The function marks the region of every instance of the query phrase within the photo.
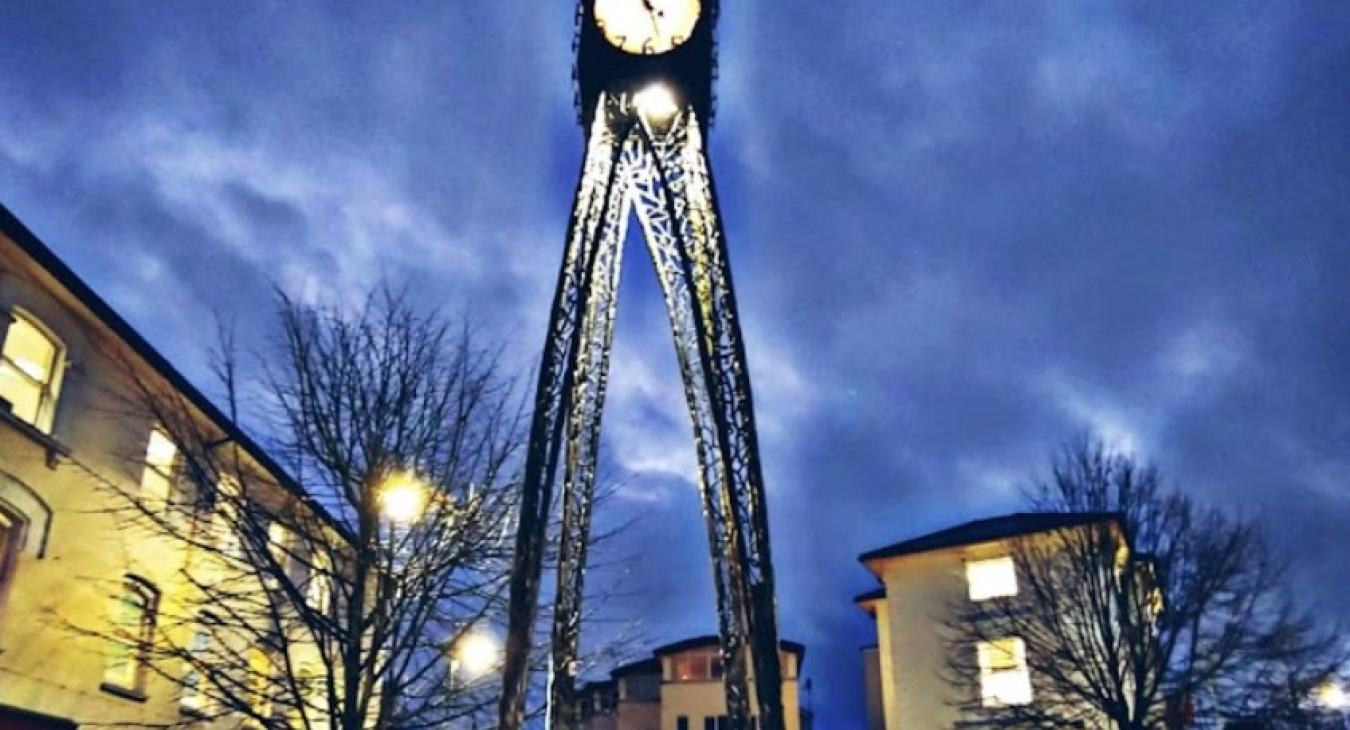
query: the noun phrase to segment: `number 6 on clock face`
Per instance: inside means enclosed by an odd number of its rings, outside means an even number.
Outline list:
[[[692,34],[701,14],[700,0],[594,0],[594,15],[597,26],[608,42],[625,52],[636,55],[656,55],[671,51],[683,44]]]

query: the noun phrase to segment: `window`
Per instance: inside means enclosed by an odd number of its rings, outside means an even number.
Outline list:
[[[35,320],[20,312],[14,312],[7,329],[0,333],[4,343],[0,350],[0,402],[0,409],[7,407],[12,415],[43,432],[50,432],[59,386],[62,348]]]
[[[211,662],[207,654],[211,644],[212,636],[209,627],[214,621],[214,617],[204,613],[199,620],[188,648],[190,663],[182,681],[182,692],[180,696],[180,707],[186,711],[207,714],[208,706],[208,699],[202,689],[202,675],[197,668]]]
[[[18,555],[25,524],[18,514],[10,511],[5,507],[4,503],[0,503],[0,606],[2,606],[6,588],[17,563]]]
[[[720,678],[722,669],[720,660],[713,651],[687,651],[676,655],[672,659],[672,665],[673,679],[677,681],[707,681],[711,679]]]
[[[676,723],[676,730],[689,730],[689,721],[687,716],[678,716]]]
[[[249,651],[248,664],[249,709],[258,718],[272,718],[272,698],[271,691],[274,684],[274,664],[270,656],[264,650],[254,648]]]
[[[326,613],[329,609],[332,590],[332,580],[330,560],[325,553],[317,552],[320,548],[315,548],[316,552],[311,552],[310,559],[311,564],[305,590],[306,601],[313,610],[320,613]]]
[[[223,477],[217,486],[214,508],[210,518],[210,528],[216,545],[223,556],[230,560],[238,560],[244,557],[238,524],[241,517],[239,501],[242,497],[242,488],[237,481],[230,477]]]
[[[161,505],[167,504],[172,491],[174,468],[177,455],[177,447],[165,432],[158,427],[151,430],[147,444],[141,483],[142,493],[150,499]]]
[[[282,572],[289,574],[291,562],[290,555],[292,536],[291,531],[278,520],[274,520],[268,526],[268,546],[271,557],[279,567]]]
[[[267,564],[262,572],[262,580],[268,588],[277,589],[283,579],[289,582],[293,577],[292,543],[294,538],[292,532],[277,519],[273,518],[266,523],[266,545],[267,555],[271,562]],[[275,568],[271,567],[274,562]]]
[[[121,594],[113,605],[113,637],[104,671],[104,683],[117,688],[138,692],[143,689],[144,671],[149,649],[152,644],[157,595],[154,588],[139,579],[129,576],[124,581]]]
[[[978,642],[977,651],[980,670],[982,703],[986,707],[995,707],[1028,704],[1032,698],[1032,691],[1026,662],[1024,642],[1019,638],[1011,637],[987,642]]]
[[[327,688],[321,666],[316,661],[304,661],[297,665],[295,673],[296,684],[299,691],[297,702],[288,707],[286,714],[291,728],[313,727],[322,727],[327,707]]]
[[[1004,556],[991,559],[966,562],[966,573],[970,600],[981,601],[993,598],[1017,595],[1017,586],[1015,565],[1012,556]]]

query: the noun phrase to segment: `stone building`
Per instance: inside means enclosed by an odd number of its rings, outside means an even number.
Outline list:
[[[986,601],[1018,600],[1018,576],[1013,554],[1014,541],[1047,537],[1059,531],[1117,522],[1113,513],[1053,514],[1020,513],[963,524],[866,552],[858,558],[882,585],[854,598],[854,602],[876,620],[877,643],[862,650],[869,730],[943,730],[962,725],[961,707],[974,706],[976,712],[996,711],[1001,707],[1035,702],[1034,679],[1028,667],[1023,639],[1012,635],[980,642],[966,654],[954,654],[944,628],[954,616],[973,621]],[[948,668],[954,656],[978,669],[979,687],[955,687]]]
[[[657,648],[651,657],[621,666],[612,671],[608,680],[588,683],[582,690],[582,704],[587,730],[723,730],[726,726],[726,707],[718,636],[700,636]],[[781,641],[780,662],[782,669],[784,717],[786,730],[811,730],[811,712],[802,706],[799,681],[806,648],[797,642]],[[752,722],[757,722],[758,712],[752,701]]]
[[[7,209],[0,205],[0,730],[67,728],[91,724],[163,725],[193,720],[205,701],[184,667],[152,665],[147,646],[156,640],[157,619],[188,595],[184,567],[193,559],[184,545],[130,524],[125,511],[110,503],[109,484],[167,500],[183,482],[174,444],[152,423],[129,414],[122,390],[133,382],[152,382],[181,396],[203,428],[240,447],[251,468],[270,475],[280,492],[265,499],[275,507],[307,501],[272,460]],[[198,635],[186,624],[177,639],[188,647]],[[240,649],[250,663],[256,658],[249,648]],[[194,513],[189,518],[209,520],[210,514]]]

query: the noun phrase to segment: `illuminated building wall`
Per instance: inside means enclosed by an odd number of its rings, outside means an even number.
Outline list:
[[[1026,662],[1023,641],[1017,636],[995,637],[968,652],[972,670],[978,667],[979,687],[953,686],[949,664],[954,655],[945,634],[954,615],[977,620],[982,602],[1018,598],[1017,573],[1012,556],[1014,540],[1037,540],[1053,532],[1113,518],[1102,515],[1043,515],[1016,514],[965,524],[864,553],[859,559],[882,584],[876,589],[855,597],[855,603],[874,618],[877,631],[876,647],[865,647],[862,656],[869,730],[943,730],[961,725],[961,705],[996,710],[1002,706],[1035,702],[1034,677]]]
[[[184,721],[194,698],[145,664],[138,646],[108,640],[113,628],[154,637],[156,617],[170,614],[188,593],[180,574],[190,557],[183,546],[146,529],[132,529],[123,503],[101,484],[116,484],[155,495],[171,488],[173,451],[151,423],[131,420],[124,405],[127,366],[143,377],[167,384],[200,409],[200,416],[224,433],[238,433],[210,404],[7,210],[0,205],[0,728],[67,728],[90,723],[165,724]],[[184,634],[174,642],[188,646],[196,637]],[[169,674],[181,677],[182,667],[162,667]]]
[[[702,636],[655,649],[654,657],[619,667],[611,673],[611,679],[586,685],[582,694],[587,730],[723,730],[726,726],[726,706],[717,636]],[[783,640],[779,654],[783,675],[782,692],[786,730],[811,730],[811,716],[800,700],[799,674],[805,654],[804,646]],[[757,726],[758,709],[752,701],[752,718]]]

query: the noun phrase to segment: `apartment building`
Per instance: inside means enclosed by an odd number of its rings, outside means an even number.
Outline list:
[[[67,729],[89,724],[163,726],[201,718],[205,699],[188,667],[153,665],[149,649],[168,629],[158,619],[192,591],[185,578],[191,556],[184,544],[136,527],[122,506],[112,502],[109,486],[166,497],[182,487],[183,473],[174,444],[156,424],[127,412],[124,389],[132,382],[151,382],[176,394],[203,429],[238,447],[250,469],[269,474],[278,493],[248,495],[269,509],[282,510],[309,503],[279,467],[7,209],[0,205],[0,730]],[[269,659],[255,647],[237,647],[252,669]],[[176,639],[187,647],[200,639],[189,624]],[[211,514],[193,511],[189,518],[210,521]]]
[[[607,680],[588,683],[582,690],[582,706],[587,730],[724,730],[727,722],[719,639],[715,636],[700,636],[656,648],[651,657],[615,668]],[[799,682],[806,647],[794,642],[781,641],[779,657],[782,670],[784,717],[786,730],[811,730],[811,712],[802,706]],[[758,710],[752,701],[752,723],[757,722]]]
[[[993,713],[1007,707],[1036,701],[1036,679],[1028,667],[1024,640],[1019,636],[991,637],[973,647],[955,647],[948,637],[950,621],[980,620],[990,602],[1019,600],[1014,541],[1044,539],[1063,531],[1117,522],[1113,513],[1054,514],[1021,513],[970,522],[866,552],[858,558],[881,585],[854,598],[856,604],[875,619],[877,642],[862,651],[869,730],[948,730],[972,719],[962,713]],[[951,672],[951,662],[970,661],[969,674]],[[978,676],[978,687],[963,686],[956,677]]]

